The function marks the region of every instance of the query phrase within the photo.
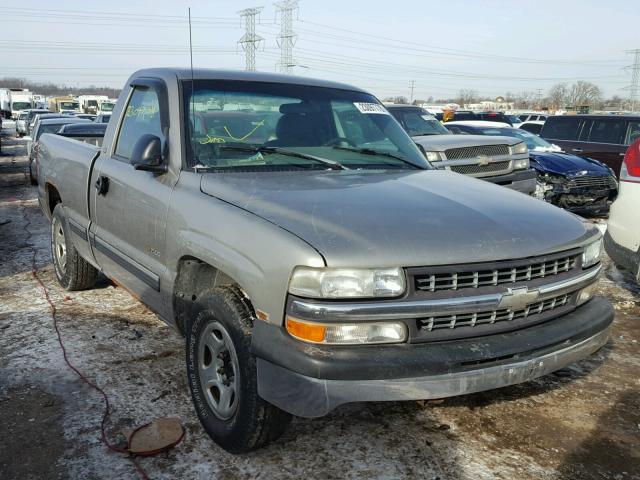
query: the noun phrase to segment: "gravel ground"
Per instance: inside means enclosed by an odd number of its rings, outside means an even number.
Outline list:
[[[275,444],[249,455],[233,456],[218,448],[202,431],[192,408],[185,379],[183,339],[123,290],[104,279],[95,290],[66,294],[56,284],[50,261],[47,223],[37,206],[35,187],[28,186],[24,142],[5,133],[0,160],[0,433],[0,477],[4,479],[128,479],[137,477],[130,459],[108,451],[101,441],[99,427],[103,409],[102,399],[65,367],[46,301],[32,274],[33,260],[58,309],[59,324],[71,361],[107,392],[113,407],[107,430],[112,441],[122,441],[122,432],[161,416],[178,416],[188,432],[183,443],[164,455],[139,461],[152,479],[320,478],[325,479],[521,479],[640,479],[640,291],[606,259],[606,271],[599,290],[615,304],[616,319],[611,343],[590,358],[547,377],[522,385],[435,402],[374,403],[343,406],[320,420],[294,419],[287,433]]]

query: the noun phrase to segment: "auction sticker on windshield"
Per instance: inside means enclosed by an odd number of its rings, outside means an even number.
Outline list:
[[[355,107],[362,113],[367,114],[389,114],[387,110],[382,105],[375,103],[358,102],[354,102]]]

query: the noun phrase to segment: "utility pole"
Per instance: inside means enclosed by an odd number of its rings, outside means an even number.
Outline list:
[[[256,7],[254,8],[248,8],[238,12],[245,27],[245,33],[238,41],[238,43],[245,52],[245,59],[246,65],[245,69],[249,71],[253,71],[257,68],[255,66],[256,52],[260,43],[265,39],[255,33],[256,17],[264,7]]]
[[[410,104],[413,104],[414,94],[415,80],[411,80],[410,83],[410,92],[411,90],[410,99]]]
[[[624,89],[629,90],[629,98],[631,106],[631,110],[635,112],[638,102],[638,94],[640,90],[640,49],[635,49],[633,50],[629,50],[624,53],[626,53],[634,55],[634,63],[625,69],[631,69],[632,73],[632,77],[631,84]]]
[[[280,31],[277,41],[281,53],[279,63],[276,65],[281,73],[290,74],[294,65],[293,53],[293,49],[297,36],[293,30],[293,14],[298,8],[298,0],[282,0],[273,4],[277,10],[277,15],[279,15]]]

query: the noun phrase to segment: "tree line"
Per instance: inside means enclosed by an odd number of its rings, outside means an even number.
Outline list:
[[[541,89],[534,91],[523,91],[519,93],[507,92],[500,98],[507,103],[513,103],[515,109],[526,109],[539,110],[546,109],[554,111],[559,110],[577,109],[586,106],[592,109],[629,110],[631,106],[629,100],[615,95],[609,98],[605,98],[601,89],[598,85],[587,81],[578,81],[572,84],[562,83],[555,84],[545,92]],[[456,97],[448,98],[435,98],[431,96],[425,100],[419,99],[414,100],[412,104],[439,104],[456,103],[462,106],[487,101],[493,101],[497,99],[484,97],[473,89],[461,89]],[[409,100],[404,96],[386,97],[384,101],[388,102],[409,104]]]
[[[48,96],[83,95],[105,95],[111,98],[117,98],[120,92],[119,89],[103,86],[74,87],[50,83],[43,83],[30,81],[23,78],[13,77],[0,78],[0,88],[25,88],[35,93]]]

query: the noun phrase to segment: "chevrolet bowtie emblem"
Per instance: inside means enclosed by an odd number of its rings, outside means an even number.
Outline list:
[[[485,166],[489,164],[490,162],[490,157],[482,155],[481,155],[479,156],[478,157],[478,165],[483,166]]]
[[[519,288],[508,288],[507,292],[503,294],[501,299],[498,305],[498,309],[502,309],[519,310],[523,309],[528,305],[537,301],[540,295],[539,290],[529,290],[526,286]]]

